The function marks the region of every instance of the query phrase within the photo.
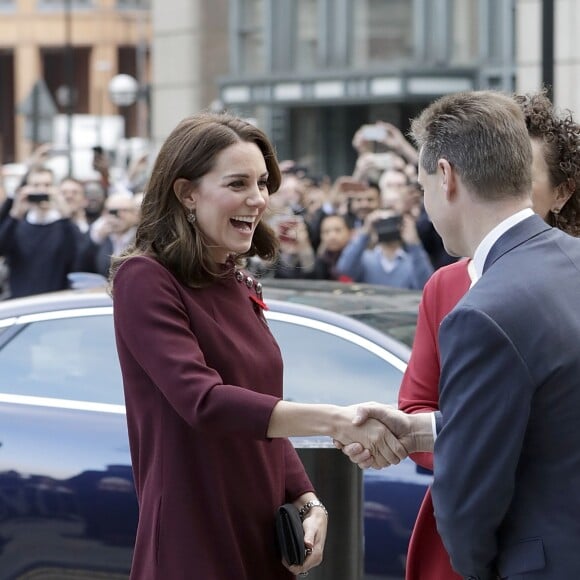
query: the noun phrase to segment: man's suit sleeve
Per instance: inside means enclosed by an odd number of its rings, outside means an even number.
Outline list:
[[[514,491],[516,470],[529,417],[533,388],[526,364],[505,332],[486,313],[460,306],[442,322],[439,334],[442,370],[440,386],[440,407],[443,421],[435,446],[435,477],[432,492],[437,526],[455,570],[467,577],[486,579],[495,577],[495,561],[497,557],[496,534],[510,504]]]

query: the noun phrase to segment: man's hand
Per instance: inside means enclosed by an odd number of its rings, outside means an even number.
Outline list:
[[[349,448],[352,444],[356,449],[365,450],[365,457],[368,463],[365,467],[371,467],[378,469],[398,463],[408,456],[408,451],[386,424],[369,416],[360,421],[358,417],[360,407],[357,405],[342,409],[351,416],[349,422],[337,421],[334,439],[335,446],[339,448]]]
[[[29,192],[33,192],[33,188],[29,186],[23,186],[15,191],[13,203],[10,213],[10,216],[14,219],[19,220],[23,219],[27,212],[32,207],[27,197]]]
[[[356,415],[353,424],[358,425],[363,425],[371,418],[379,421],[388,427],[390,433],[396,437],[408,454],[419,452],[432,452],[434,443],[432,427],[431,413],[407,414],[387,405],[376,403],[367,403],[358,406]],[[354,443],[343,445],[335,441],[335,445],[356,464],[362,468],[379,467],[371,450],[360,443]]]

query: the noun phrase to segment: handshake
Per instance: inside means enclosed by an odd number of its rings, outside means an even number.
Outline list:
[[[334,424],[333,435],[334,445],[360,467],[380,469],[398,463],[410,454],[418,452],[432,452],[434,443],[432,420],[432,413],[407,414],[388,405],[376,403],[364,403],[341,409],[339,420]]]

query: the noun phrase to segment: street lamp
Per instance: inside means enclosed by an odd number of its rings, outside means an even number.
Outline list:
[[[126,74],[118,74],[111,79],[108,86],[108,90],[111,101],[116,105],[120,107],[128,107],[136,103],[137,105],[137,132],[138,136],[146,139],[148,137],[147,118],[147,97],[148,99],[147,87],[141,85],[137,79],[130,75]]]
[[[129,106],[134,104],[137,100],[139,96],[139,83],[135,78],[127,74],[118,74],[111,79],[108,86],[109,95],[114,105],[121,106]]]

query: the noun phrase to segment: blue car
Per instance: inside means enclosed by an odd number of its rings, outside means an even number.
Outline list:
[[[128,577],[138,512],[133,485],[124,410],[122,384],[114,342],[111,299],[102,288],[68,291],[0,302],[0,580],[20,578],[91,578],[124,579]],[[348,404],[372,400],[394,404],[414,333],[420,293],[360,285],[318,282],[268,280],[264,283],[268,323],[280,345],[285,361],[285,399],[297,401]],[[293,440],[321,496],[332,512],[324,564],[310,577],[323,578],[333,567],[362,564],[363,574],[345,573],[344,578],[403,580],[407,546],[418,508],[432,475],[408,460],[384,470],[360,472],[328,440],[297,438]],[[352,519],[343,521],[342,512]]]

